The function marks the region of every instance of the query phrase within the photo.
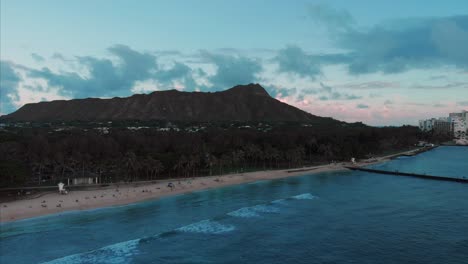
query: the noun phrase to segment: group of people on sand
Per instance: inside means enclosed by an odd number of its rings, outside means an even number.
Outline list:
[[[65,184],[61,182],[58,185],[60,195],[61,194],[68,194],[68,190],[66,189],[65,188]],[[167,185],[168,189],[169,187],[172,192],[176,187],[176,186],[173,182],[169,182]],[[214,181],[220,182],[221,180],[218,178],[217,177]],[[190,180],[187,181],[188,184],[192,184],[192,181]],[[150,192],[152,191],[146,190],[141,191],[144,192]],[[116,192],[119,192],[117,188]],[[180,180],[179,183],[180,184],[181,184]],[[203,183],[202,183],[203,185],[205,184]],[[157,189],[159,189],[158,187]]]

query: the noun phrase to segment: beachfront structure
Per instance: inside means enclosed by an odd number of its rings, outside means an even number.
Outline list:
[[[434,133],[443,134],[453,135],[454,139],[467,139],[468,131],[468,111],[464,111],[457,113],[450,113],[449,117],[433,118],[425,120],[419,120],[419,128],[421,131],[428,132],[433,131]]]
[[[435,133],[439,134],[452,135],[452,123],[449,118],[440,118],[433,121],[433,129]]]
[[[436,118],[432,118],[432,119],[423,120],[419,120],[419,129],[424,132],[428,132],[433,130],[433,126],[435,119]]]
[[[98,184],[99,182],[99,178],[97,177],[77,177],[75,178],[67,179],[67,185],[83,185]]]
[[[459,113],[450,113],[449,116],[452,122],[453,126],[453,132],[454,138],[459,139],[467,139],[468,121],[467,119],[468,113],[467,111],[463,111]]]
[[[434,133],[451,135],[452,133],[452,124],[449,118],[443,118],[433,118],[425,120],[420,120],[419,123],[419,129],[422,131],[427,132],[434,131]]]
[[[61,194],[68,194],[68,191],[64,188],[65,184],[61,182],[58,184],[59,192]]]

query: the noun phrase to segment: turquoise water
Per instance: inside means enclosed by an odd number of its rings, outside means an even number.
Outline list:
[[[385,163],[375,165],[370,167],[377,169],[412,173],[459,178],[465,177],[468,178],[468,147],[450,147],[439,147],[432,151],[422,153],[416,156],[408,157],[403,156]]]
[[[131,205],[81,212],[75,212],[20,221],[1,225],[0,243],[1,263],[237,263],[459,263],[468,264],[468,184],[433,181],[415,178],[373,174],[361,172],[341,172],[320,174],[247,184],[194,193]],[[457,156],[467,152],[467,148],[442,147],[416,157],[392,161],[387,166],[404,166],[409,169],[434,168],[438,174],[467,173],[468,155]],[[426,166],[419,159],[429,162]]]

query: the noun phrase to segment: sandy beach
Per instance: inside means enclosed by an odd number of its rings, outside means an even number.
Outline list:
[[[0,206],[0,222],[7,222],[68,211],[83,210],[129,204],[152,199],[156,199],[167,196],[187,193],[214,188],[258,181],[263,180],[267,180],[327,172],[349,170],[344,166],[350,166],[352,163],[337,163],[311,167],[303,167],[294,169],[282,170],[272,170],[214,176],[165,180],[153,182],[126,184],[112,184],[107,187],[95,188],[87,190],[71,191],[66,195],[62,195],[58,193],[48,193],[36,198],[24,199],[1,203]],[[413,150],[400,153],[363,161],[354,164],[354,166],[364,166],[374,163],[383,162],[393,157],[403,154],[407,154],[418,150]],[[174,184],[173,190],[167,186],[170,181]]]
[[[226,186],[265,180],[275,179],[324,172],[346,170],[341,164],[302,168],[297,168],[302,171],[286,170],[279,170],[261,171],[238,174],[229,174],[217,176],[210,176],[190,178],[167,180],[143,184],[113,184],[107,187],[86,190],[72,191],[66,195],[62,195],[58,193],[48,193],[36,198],[17,200],[0,204],[0,222],[8,222],[28,218],[75,210],[83,210],[120,205],[130,204],[146,200],[155,199],[167,196],[180,194]],[[175,187],[171,190],[168,186],[169,181],[173,183]]]

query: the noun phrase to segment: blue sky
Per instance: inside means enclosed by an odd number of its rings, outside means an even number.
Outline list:
[[[2,0],[0,21],[1,97],[0,114],[12,112],[26,103],[48,100],[93,97],[127,96],[133,93],[147,93],[155,90],[176,89],[190,91],[219,91],[238,84],[257,82],[263,85],[272,96],[317,115],[328,116],[347,121],[361,121],[374,125],[390,125],[413,124],[420,118],[445,115],[449,112],[468,108],[468,1],[458,1],[243,1],[106,1],[38,1]]]

